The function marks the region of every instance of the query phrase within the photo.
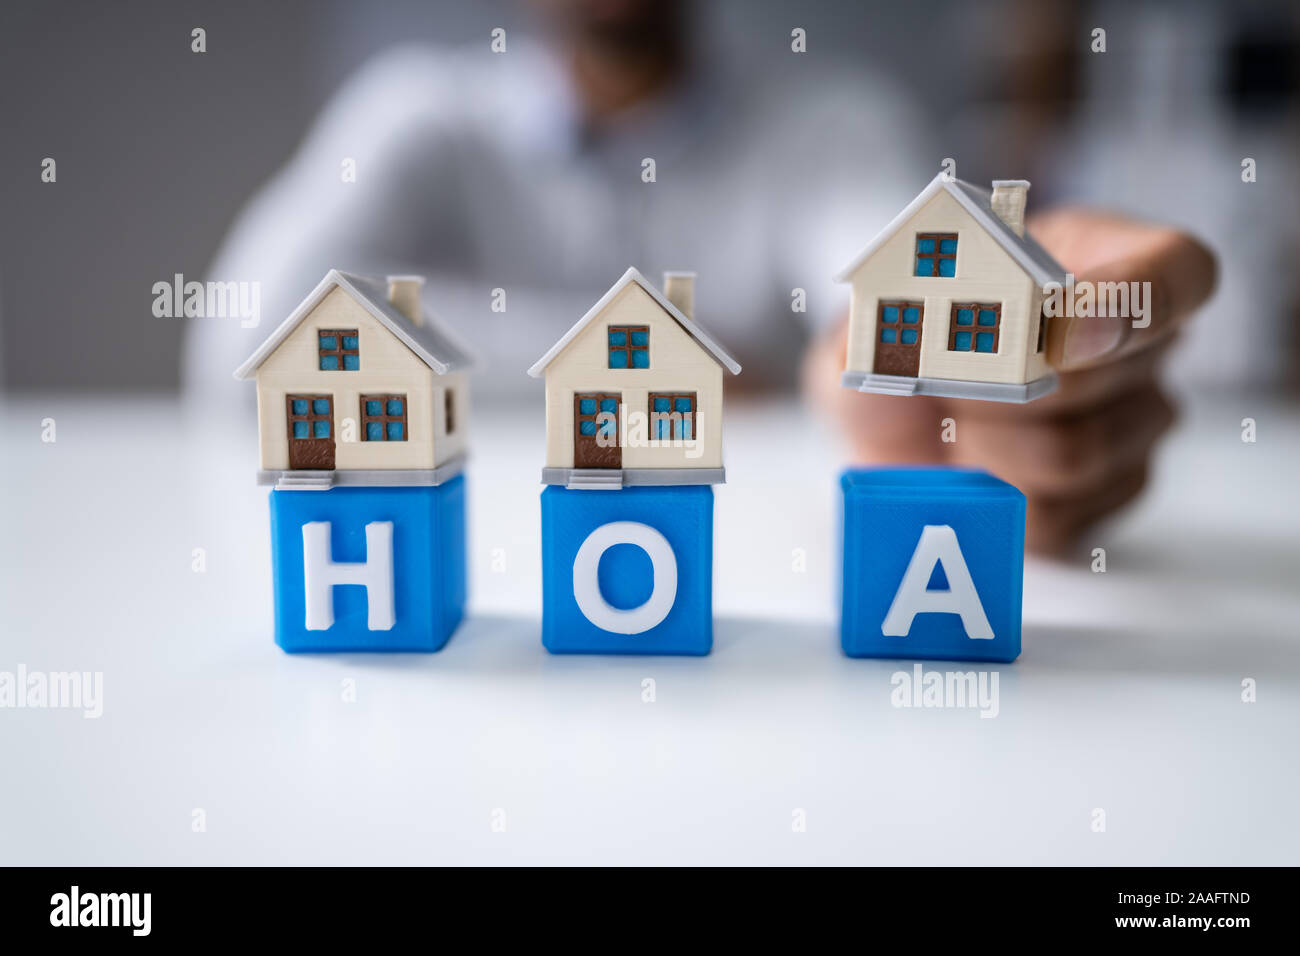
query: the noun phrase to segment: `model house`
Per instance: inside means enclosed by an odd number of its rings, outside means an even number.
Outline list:
[[[1029,182],[1022,180],[994,180],[992,191],[940,174],[835,278],[851,284],[851,310],[844,387],[890,394],[926,394],[1020,402],[1030,401],[1055,389],[1056,378],[1046,359],[1047,327],[1042,307],[1051,283],[1065,283],[1065,270],[1025,232],[1024,219]]]
[[[693,319],[693,273],[667,273],[662,293],[633,267],[528,371],[534,377],[545,376],[547,437],[543,482],[577,488],[653,484],[710,484],[724,481],[721,432],[724,370],[737,375],[741,368]]]
[[[381,281],[332,270],[235,373],[237,379],[256,378],[259,420],[261,481],[284,487],[326,487],[350,484],[437,485],[458,473],[465,452],[468,408],[467,355],[435,321],[423,314],[420,303],[421,276],[393,276]]]

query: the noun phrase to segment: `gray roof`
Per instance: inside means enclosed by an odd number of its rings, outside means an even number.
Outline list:
[[[720,345],[699,326],[678,309],[635,268],[629,268],[624,274],[573,327],[568,330],[528,371],[529,376],[539,377],[549,365],[606,306],[630,283],[634,282],[650,295],[686,332],[724,367],[733,374],[740,374],[741,367]]]
[[[433,316],[425,315],[424,325],[416,325],[388,301],[386,280],[360,276],[331,269],[317,286],[233,374],[238,379],[248,379],[334,287],[342,288],[438,375],[469,368],[473,363],[471,356]]]
[[[853,273],[886,241],[900,229],[942,188],[953,196],[1041,287],[1050,282],[1065,283],[1066,270],[1029,235],[1020,236],[992,210],[990,189],[940,174],[929,183],[926,188],[885,227],[835,278],[840,282],[849,281]]]

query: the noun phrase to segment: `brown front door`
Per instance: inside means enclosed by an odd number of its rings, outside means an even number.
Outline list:
[[[332,470],[335,466],[335,444],[333,432],[333,404],[331,395],[305,395],[300,394],[286,396],[287,424],[289,451],[289,467],[293,470]]]
[[[924,307],[922,302],[896,301],[883,301],[879,304],[873,372],[879,374],[916,377],[918,373]]]
[[[574,468],[621,469],[621,448],[619,444],[619,408],[621,397],[618,393],[576,393],[574,399]]]

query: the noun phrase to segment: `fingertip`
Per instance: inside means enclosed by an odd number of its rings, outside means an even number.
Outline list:
[[[1088,366],[1118,352],[1127,334],[1129,326],[1128,320],[1115,316],[1077,316],[1071,318],[1060,343],[1056,366],[1063,370],[1072,370]]]

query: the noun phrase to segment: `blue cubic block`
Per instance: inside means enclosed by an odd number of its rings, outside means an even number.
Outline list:
[[[404,487],[350,486],[324,490],[274,490],[270,493],[276,641],[287,652],[368,651],[437,651],[446,643],[462,618],[466,596],[465,477],[459,476],[441,485]]]
[[[543,644],[552,653],[660,654],[705,655],[712,647],[712,487],[702,486],[639,486],[613,490],[574,490],[551,485],[542,492]]]
[[[1015,487],[983,471],[936,468],[851,469],[842,475],[843,517],[842,648],[848,656],[1010,662],[1020,654],[1025,513],[1025,497]]]

